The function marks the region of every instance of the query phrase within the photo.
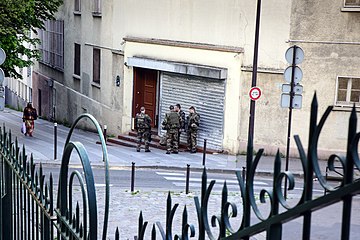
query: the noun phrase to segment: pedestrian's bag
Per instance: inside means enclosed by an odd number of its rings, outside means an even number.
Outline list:
[[[21,133],[25,134],[26,130],[26,127],[25,122],[23,122],[21,128]]]

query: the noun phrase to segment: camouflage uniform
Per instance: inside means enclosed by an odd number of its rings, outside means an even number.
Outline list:
[[[183,130],[184,132],[185,126],[185,112],[182,110],[181,109],[178,113],[180,117],[180,126],[178,136],[178,144],[180,144],[180,140],[181,130]]]
[[[180,126],[180,118],[178,113],[174,111],[171,111],[165,115],[165,118],[162,124],[167,131],[166,136],[167,153],[168,155],[171,151],[174,153],[178,153],[178,134]]]
[[[197,133],[200,121],[200,116],[198,113],[194,112],[195,113],[190,113],[187,117],[187,141],[188,145],[187,149],[192,152],[196,152],[197,144]]]
[[[144,139],[145,147],[145,151],[147,152],[151,151],[149,149],[149,143],[151,132],[151,119],[147,114],[143,113],[137,113],[135,119],[135,128],[137,131],[137,137],[138,141],[137,148],[138,153],[140,150],[142,139]]]

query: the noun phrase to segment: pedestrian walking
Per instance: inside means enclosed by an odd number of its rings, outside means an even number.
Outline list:
[[[193,106],[192,105],[189,109],[189,114],[187,117],[187,145],[188,143],[187,149],[192,153],[196,153],[197,151],[197,134],[200,122],[200,115],[198,114]]]
[[[25,108],[23,112],[23,121],[25,124],[26,131],[24,133],[25,136],[30,135],[28,136],[33,137],[34,125],[34,120],[37,120],[38,117],[36,109],[33,107],[31,102],[29,102]]]
[[[145,112],[145,107],[141,107],[140,109],[140,113],[137,113],[135,119],[135,129],[137,132],[137,137],[138,141],[137,146],[137,152],[141,152],[140,151],[142,140],[143,138],[144,140],[145,148],[145,152],[151,152],[149,148],[149,143],[151,136],[151,118]]]
[[[175,154],[178,154],[178,134],[180,126],[180,117],[178,113],[174,110],[174,106],[172,105],[168,108],[170,108],[170,112],[166,114],[164,119],[162,123],[163,127],[163,128],[167,130],[166,137],[167,149],[166,154],[170,154],[171,152]]]
[[[182,109],[181,111],[181,106],[179,103],[175,105],[175,111],[179,114],[180,120],[180,126],[178,136],[178,145],[180,145],[180,140],[181,132],[185,131],[185,113]]]

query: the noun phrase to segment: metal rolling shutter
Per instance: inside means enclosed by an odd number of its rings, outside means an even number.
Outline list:
[[[218,150],[222,150],[223,133],[224,111],[225,81],[216,79],[196,77],[188,75],[163,72],[161,73],[160,98],[160,127],[163,120],[165,113],[169,111],[169,106],[177,103],[181,104],[182,109],[188,116],[188,109],[190,106],[194,106],[200,115],[200,126],[198,134],[198,146],[203,146],[204,139],[207,139],[207,147],[213,149]],[[186,143],[186,134],[181,134],[181,141]],[[165,131],[160,129],[162,135]]]

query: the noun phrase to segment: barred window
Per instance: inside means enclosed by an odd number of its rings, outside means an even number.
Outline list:
[[[360,7],[360,0],[344,0],[344,7]]]
[[[45,30],[39,29],[39,36],[41,43],[39,47],[41,54],[41,58],[40,62],[41,62],[53,68],[63,71],[64,69],[64,21],[58,20],[49,20],[45,22]]]
[[[74,9],[75,12],[81,12],[81,0],[75,0],[74,3],[75,4]]]
[[[337,88],[336,105],[347,106],[351,105],[355,103],[360,105],[360,78],[350,77],[338,77],[337,82]]]
[[[94,48],[93,51],[93,82],[99,84],[100,84],[100,76],[101,58],[101,53],[100,49],[96,48]]]

